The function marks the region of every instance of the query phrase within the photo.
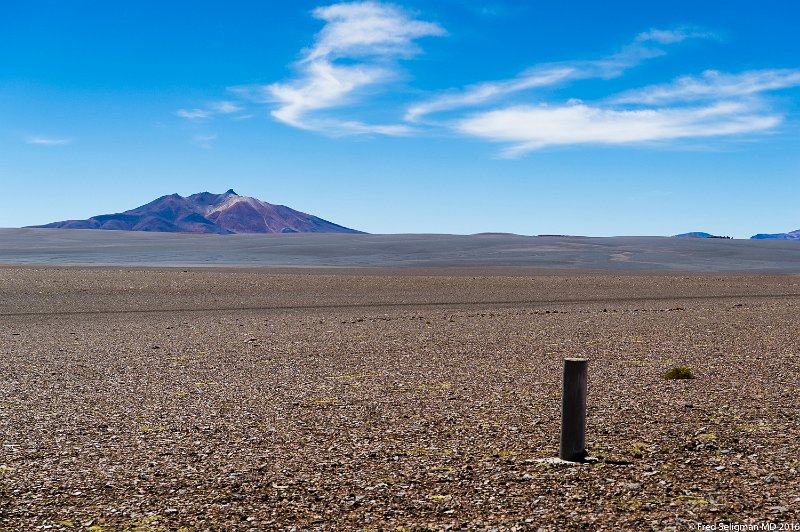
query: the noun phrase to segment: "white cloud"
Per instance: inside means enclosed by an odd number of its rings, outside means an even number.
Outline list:
[[[677,28],[668,30],[660,29],[652,29],[646,32],[640,33],[636,38],[636,42],[654,42],[662,44],[671,44],[680,42],[692,38],[719,38],[714,33],[694,28],[686,27]]]
[[[665,54],[665,46],[691,39],[715,39],[715,34],[689,27],[665,30],[654,29],[641,33],[617,53],[597,60],[553,63],[536,66],[511,79],[479,83],[438,95],[409,107],[405,117],[408,122],[419,123],[428,115],[450,111],[443,120],[426,124],[446,127],[459,134],[507,144],[502,156],[514,157],[548,146],[585,145],[631,145],[691,139],[713,138],[768,131],[782,122],[783,116],[758,97],[759,92],[800,85],[800,71],[791,69],[754,71],[731,75],[708,71],[699,78],[683,77],[670,84],[647,87],[606,99],[599,103],[586,103],[576,98],[565,98],[566,104],[530,104],[535,89],[557,86],[584,79],[611,79],[649,59]],[[648,109],[628,109],[623,104],[648,104]],[[476,110],[465,116],[465,109]],[[489,105],[499,101],[499,107]],[[701,100],[703,105],[692,105]]]
[[[208,118],[211,114],[209,111],[201,109],[196,108],[190,110],[184,109],[180,109],[174,113],[179,117],[191,120],[199,120]]]
[[[719,39],[714,33],[694,28],[651,29],[641,33],[616,53],[597,59],[545,63],[533,66],[513,78],[480,82],[437,94],[407,107],[403,124],[379,123],[355,118],[359,113],[376,107],[356,108],[403,76],[397,61],[420,54],[417,38],[445,35],[445,30],[437,24],[416,19],[411,13],[394,5],[375,2],[349,2],[317,8],[311,14],[325,24],[294,64],[295,77],[274,84],[228,87],[232,99],[273,105],[271,115],[278,121],[296,128],[318,131],[337,136],[358,134],[409,135],[424,131],[452,133],[506,144],[502,156],[514,157],[548,146],[585,145],[631,145],[724,137],[769,131],[781,123],[784,117],[759,93],[800,85],[800,70],[791,69],[750,71],[731,75],[708,70],[698,77],[681,77],[670,83],[631,90],[593,102],[584,102],[578,92],[563,94],[565,85],[582,79],[606,80],[622,76],[626,71],[650,59],[664,55],[670,45],[692,39]],[[200,108],[180,110],[175,114],[197,122],[222,113],[239,119],[244,108],[235,101],[219,101]],[[553,96],[536,90],[550,87],[560,90],[558,103],[544,103]],[[213,137],[194,140],[209,148]],[[439,121],[425,120],[439,113]]]
[[[575,74],[575,68],[567,66],[554,66],[522,74],[516,78],[509,80],[481,83],[469,86],[460,92],[443,94],[430,100],[410,106],[405,115],[406,121],[415,122],[425,116],[433,113],[477,105],[516,92],[537,87],[551,86],[569,79]]]
[[[234,102],[228,101],[210,102],[205,108],[184,109],[180,109],[174,113],[179,117],[194,121],[204,120],[216,115],[237,113],[243,110],[242,106]]]
[[[606,109],[582,104],[562,106],[517,106],[479,113],[455,123],[454,127],[459,133],[512,145],[502,153],[507,157],[515,157],[546,146],[584,144],[621,145],[695,138],[724,136],[763,131],[774,127],[782,121],[781,115],[760,113],[743,103],[724,102],[698,107],[683,107],[667,109],[627,110]]]
[[[412,134],[414,130],[408,126],[401,124],[368,124],[360,121],[352,120],[322,119],[311,119],[303,125],[308,129],[323,131],[327,134],[333,136],[343,136],[365,134],[378,134],[388,136],[407,136]]]
[[[420,51],[413,40],[420,37],[442,35],[446,32],[437,24],[412,19],[405,11],[395,5],[373,2],[356,2],[352,3],[341,3],[315,9],[313,16],[327,23],[318,35],[315,45],[307,54],[302,62],[312,62],[316,60],[330,60],[338,58],[353,58],[369,56],[392,56],[411,57]]]
[[[241,85],[226,87],[226,91],[238,98],[262,104],[269,103],[272,99],[266,86],[260,85]]]
[[[531,89],[558,85],[571,81],[596,78],[609,79],[622,75],[625,71],[638,65],[644,61],[665,54],[664,49],[648,43],[670,44],[693,38],[707,38],[713,34],[680,30],[660,30],[654,29],[637,36],[635,40],[616,53],[597,60],[550,63],[532,67],[514,78],[506,80],[484,82],[468,86],[458,91],[450,91],[409,107],[405,116],[406,121],[416,122],[433,113],[475,106],[497,100],[502,97]]]
[[[282,105],[271,113],[275,118],[289,125],[306,129],[315,129],[313,120],[307,121],[306,116],[309,112],[341,105],[359,88],[376,83],[389,77],[390,73],[381,68],[362,66],[338,66],[325,61],[317,61],[308,64],[306,71],[307,77],[300,81],[288,84],[274,84],[269,86],[269,92]]]
[[[66,138],[58,138],[39,136],[30,136],[24,139],[26,143],[34,145],[49,146],[55,146],[66,145],[72,143],[74,139]]]
[[[324,131],[336,134],[359,133],[403,134],[409,130],[407,126],[378,125],[374,126],[357,122],[315,118],[309,114],[354,102],[363,90],[390,82],[397,77],[396,59],[412,57],[420,51],[414,40],[421,37],[442,35],[446,32],[437,24],[413,19],[405,10],[393,5],[374,2],[338,3],[313,10],[313,16],[327,23],[317,36],[314,44],[296,65],[300,74],[297,79],[283,83],[276,83],[266,86],[263,91],[249,91],[268,95],[273,103],[280,104],[271,114],[278,120],[294,127]],[[336,64],[339,59],[346,59],[348,64]]]
[[[218,114],[228,114],[237,113],[243,110],[243,107],[233,102],[229,101],[222,101],[218,102],[214,102],[209,105],[209,109],[214,112]]]
[[[212,146],[212,142],[218,138],[218,135],[214,134],[198,134],[193,137],[193,140],[196,144],[205,149],[210,149]]]
[[[694,101],[698,100],[743,97],[767,91],[800,86],[800,69],[777,69],[748,71],[736,74],[728,74],[710,70],[697,77],[686,76],[676,79],[673,83],[652,86],[625,92],[611,100],[616,103],[629,103],[657,105],[679,101]]]

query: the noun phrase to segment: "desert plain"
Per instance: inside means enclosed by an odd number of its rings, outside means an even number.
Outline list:
[[[697,530],[699,525],[747,525],[788,530],[800,528],[800,452],[797,398],[800,364],[800,246],[795,242],[652,238],[527,237],[516,235],[200,235],[33,229],[0,229],[0,341],[0,530],[314,530],[534,529]],[[577,466],[549,462],[558,455],[563,358],[589,358],[587,452],[598,461]],[[694,380],[666,380],[663,374],[677,365],[691,368]]]
[[[86,267],[45,264],[3,266],[0,270],[0,525],[2,530],[309,530],[542,529],[687,530],[716,523],[794,525],[800,524],[800,422],[796,399],[800,380],[800,279],[797,275],[566,270],[524,267],[312,268]],[[576,355],[589,358],[587,449],[599,462],[574,466],[541,461],[558,455],[562,360]],[[678,364],[692,368],[694,380],[666,380],[663,373]]]

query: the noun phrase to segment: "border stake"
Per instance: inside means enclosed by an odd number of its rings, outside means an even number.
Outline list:
[[[583,462],[587,455],[585,445],[585,430],[588,359],[564,359],[560,448],[559,458],[566,461],[575,462]]]

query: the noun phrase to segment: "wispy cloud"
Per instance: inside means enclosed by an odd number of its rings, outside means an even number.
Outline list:
[[[765,91],[800,85],[800,71],[792,69],[751,71],[738,74],[725,74],[708,70],[698,77],[685,76],[671,83],[632,90],[588,104],[574,98],[575,92],[560,102],[545,102],[536,90],[546,87],[564,87],[577,80],[617,78],[643,61],[666,54],[666,46],[692,39],[717,39],[716,34],[698,28],[682,27],[670,29],[651,29],[638,35],[617,53],[595,60],[552,63],[534,66],[512,79],[473,84],[460,90],[443,93],[409,107],[405,117],[411,123],[422,123],[429,114],[449,112],[443,120],[426,124],[448,128],[459,134],[507,144],[500,154],[504,157],[518,157],[528,152],[550,146],[585,145],[640,145],[688,139],[713,138],[769,131],[782,122],[784,113],[775,111],[759,94]],[[631,109],[631,104],[649,107]]]
[[[244,109],[242,106],[236,103],[229,101],[220,101],[218,102],[214,102],[209,105],[209,109],[217,114],[231,114],[240,112]]]
[[[218,135],[213,133],[203,133],[202,131],[207,129],[208,124],[207,120],[219,115],[227,115],[236,120],[250,119],[252,115],[240,114],[245,108],[238,103],[232,101],[224,100],[207,103],[203,108],[185,109],[180,109],[174,113],[180,117],[188,120],[192,123],[189,129],[195,132],[191,139],[193,143],[202,148],[211,150],[213,141],[217,139]]]
[[[458,92],[452,92],[437,96],[427,101],[410,106],[405,115],[405,119],[410,122],[416,122],[428,115],[438,112],[479,105],[502,97],[509,94],[538,87],[552,86],[572,78],[576,72],[574,67],[565,65],[540,68],[524,73],[516,78],[508,80],[478,83]]]
[[[57,146],[66,145],[72,143],[74,139],[66,138],[59,138],[39,136],[30,136],[23,139],[26,143],[34,145],[47,146]]]
[[[212,146],[212,142],[218,138],[218,135],[214,134],[198,134],[193,136],[193,140],[197,145],[205,149],[210,149]]]
[[[446,32],[437,24],[413,19],[407,12],[398,6],[376,2],[354,2],[352,3],[341,3],[315,9],[312,16],[327,23],[317,37],[315,45],[309,50],[302,62],[311,62],[318,60],[379,56],[391,56],[410,57],[420,52],[413,40],[420,37],[442,35]]]
[[[244,101],[271,106],[271,117],[287,126],[334,135],[375,134],[391,136],[439,133],[477,138],[504,144],[501,156],[514,157],[549,146],[666,144],[690,148],[700,146],[700,140],[767,132],[781,124],[785,115],[763,92],[800,86],[800,69],[754,70],[733,74],[708,70],[699,75],[679,77],[671,82],[597,96],[601,83],[592,84],[593,101],[583,102],[579,80],[612,80],[647,61],[664,55],[678,44],[691,40],[721,40],[716,33],[697,27],[652,28],[636,35],[612,54],[595,58],[533,64],[511,78],[482,81],[435,93],[412,104],[407,101],[387,110],[405,114],[399,122],[377,119],[375,99],[402,81],[404,72],[398,61],[420,55],[419,39],[447,34],[439,24],[423,20],[406,9],[387,3],[370,1],[339,3],[315,9],[310,13],[324,25],[292,65],[293,78],[265,85],[228,87],[230,101],[226,100],[191,109],[179,109],[176,114],[199,125],[219,114],[243,119]],[[213,138],[194,140],[207,148]]]
[[[655,42],[661,44],[672,44],[695,38],[712,39],[718,39],[718,34],[697,28],[686,26],[670,29],[659,29],[655,28],[637,35],[636,42],[642,43],[645,42]]]
[[[314,44],[295,65],[299,75],[295,80],[272,84],[255,91],[279,106],[271,113],[274,118],[291,126],[337,134],[357,133],[406,134],[410,129],[404,125],[377,125],[313,116],[314,112],[340,107],[354,102],[363,91],[395,80],[398,75],[397,59],[413,57],[421,51],[415,41],[420,37],[445,35],[445,30],[437,24],[415,19],[408,12],[397,6],[375,2],[353,2],[336,4],[315,9],[312,13],[314,17],[325,22],[323,29],[317,34]]]
[[[289,125],[306,129],[317,129],[319,123],[314,120],[306,120],[306,115],[312,111],[334,107],[344,104],[354,91],[365,86],[388,80],[391,75],[385,68],[364,66],[338,66],[326,61],[314,61],[304,68],[306,76],[302,81],[289,84],[273,84],[268,87],[268,91],[281,106],[271,113],[275,118]]]
[[[198,120],[207,118],[212,115],[209,111],[201,109],[196,108],[191,110],[183,109],[179,109],[174,113],[178,116],[190,120]]]
[[[468,86],[460,90],[446,92],[430,99],[410,106],[404,118],[410,122],[416,122],[433,113],[468,107],[472,107],[498,100],[516,93],[538,88],[560,85],[572,81],[595,78],[608,79],[620,76],[627,70],[637,66],[646,60],[666,54],[662,47],[653,44],[672,44],[695,38],[709,38],[714,35],[708,32],[690,31],[684,29],[670,30],[660,30],[654,29],[639,35],[629,44],[616,53],[596,60],[570,61],[544,64],[531,67],[514,78],[506,80],[482,82]]]
[[[510,143],[510,147],[501,152],[504,157],[514,157],[546,146],[586,144],[609,145],[621,145],[757,132],[770,129],[781,123],[782,117],[777,114],[759,112],[744,103],[727,102],[695,107],[681,107],[668,109],[622,110],[608,109],[581,104],[554,106],[517,106],[479,113],[459,121],[453,126],[461,133],[498,142]]]
[[[800,69],[778,69],[748,71],[735,74],[727,74],[712,70],[705,71],[698,77],[687,76],[681,77],[671,83],[652,86],[625,92],[613,98],[611,102],[657,105],[680,101],[691,101],[743,97],[763,92],[800,86]]]
[[[244,109],[240,104],[229,101],[221,101],[217,102],[212,102],[202,108],[186,109],[180,109],[175,112],[176,115],[187,120],[196,121],[204,120],[216,115],[226,115],[240,112]]]

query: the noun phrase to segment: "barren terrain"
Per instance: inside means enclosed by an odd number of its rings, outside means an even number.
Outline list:
[[[431,234],[347,234],[319,233],[226,235],[65,229],[0,229],[0,264],[109,265],[115,266],[342,267],[497,267],[510,266],[590,270],[710,272],[800,273],[800,244],[796,241],[766,240],[740,240],[635,236],[631,237],[529,236],[501,233],[466,235]]]
[[[57,268],[51,267],[0,267],[0,530],[247,530],[336,528],[402,530],[489,527],[556,530],[586,528],[684,530],[716,522],[800,524],[800,415],[796,405],[800,376],[800,276],[582,272],[518,268],[344,269]],[[562,358],[579,355],[590,359],[587,443],[598,464],[560,465],[538,461],[557,455]],[[667,381],[662,374],[675,365],[690,366],[696,379]]]

